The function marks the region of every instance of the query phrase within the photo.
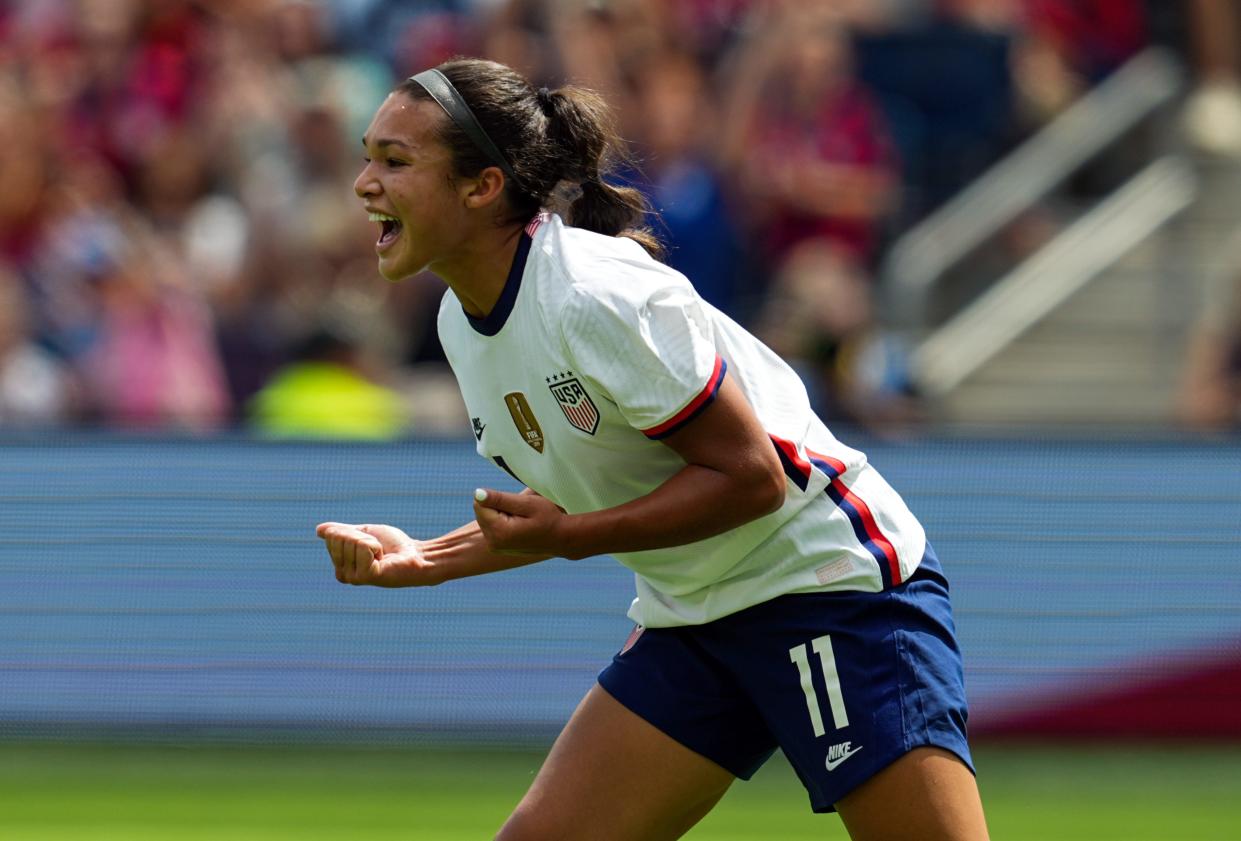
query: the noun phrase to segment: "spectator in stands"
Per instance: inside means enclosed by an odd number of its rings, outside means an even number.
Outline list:
[[[1184,119],[1189,139],[1203,151],[1233,157],[1241,157],[1241,21],[1234,0],[1189,0],[1186,4],[1189,44],[1197,86],[1186,104]]]
[[[32,257],[36,238],[44,220],[42,199],[49,180],[46,147],[40,140],[40,129],[45,123],[22,90],[18,75],[0,68],[0,146],[4,151],[0,158],[0,208],[0,263],[7,261],[12,265],[23,264]]]
[[[1012,70],[1021,112],[1028,127],[1038,127],[1054,118],[1081,95],[1140,51],[1147,43],[1145,12],[1141,0],[963,0],[947,0],[944,7],[959,21],[983,30],[1005,34],[1013,41]]]
[[[903,195],[897,218],[898,226],[914,224],[953,195],[994,162],[1013,141],[1014,98],[1010,64],[1013,19],[993,17],[1012,3],[980,4],[992,14],[983,20],[963,16],[952,1],[904,4],[922,8],[917,12],[907,8],[904,15],[872,23],[855,38],[854,49],[858,76],[879,99],[901,161]]]
[[[15,263],[28,282],[35,311],[34,322],[39,341],[74,365],[97,339],[101,308],[96,280],[117,253],[124,237],[119,222],[134,215],[124,200],[119,175],[110,163],[85,151],[75,158],[61,159],[55,178],[40,191],[36,201],[36,224],[27,227],[26,256]]]
[[[722,149],[727,170],[737,173],[739,190],[773,273],[755,328],[765,341],[794,363],[815,392],[817,410],[826,417],[861,419],[848,408],[858,403],[849,366],[852,344],[871,330],[873,318],[870,268],[887,219],[896,204],[899,169],[884,121],[870,94],[852,75],[850,42],[838,18],[791,4],[766,22],[766,28],[739,47]]]
[[[0,428],[58,426],[72,420],[78,396],[72,373],[64,363],[31,340],[29,321],[30,311],[21,280],[0,268]]]
[[[1241,234],[1237,234],[1225,248],[1225,270],[1210,278],[1199,321],[1191,336],[1177,409],[1179,418],[1188,426],[1204,430],[1221,430],[1241,427],[1241,278],[1236,271],[1237,255],[1241,253]]]
[[[310,336],[297,353],[295,359],[276,374],[250,402],[248,412],[250,427],[262,435],[285,438],[323,438],[369,440],[390,440],[408,431],[409,415],[400,394],[374,381],[367,373],[356,344],[324,328]]]
[[[755,333],[799,371],[818,413],[822,416],[876,429],[902,425],[918,418],[902,345],[877,322],[869,278],[856,263],[842,259],[841,252],[820,239],[799,244],[782,263],[756,316]]]
[[[668,264],[692,279],[698,292],[714,305],[737,317],[746,309],[740,298],[752,290],[741,288],[749,259],[734,207],[726,197],[726,186],[709,149],[718,127],[718,116],[701,66],[691,55],[675,50],[662,50],[644,62],[635,79],[634,105],[642,120],[635,119],[633,137],[636,154],[643,162],[635,180],[661,216]]]
[[[789,5],[768,20],[762,30],[740,44],[732,72],[720,151],[726,168],[734,174],[768,257],[777,261],[802,240],[823,239],[848,260],[868,266],[879,243],[883,222],[896,202],[898,182],[897,162],[884,121],[871,95],[853,75],[850,41],[836,19],[817,7]]]
[[[82,359],[82,369],[95,404],[101,411],[103,421],[109,425],[176,428],[201,431],[218,427],[228,420],[230,408],[224,376],[213,337],[211,313],[182,271],[177,260],[151,234],[131,229],[116,262],[99,276],[101,310],[97,340]]]

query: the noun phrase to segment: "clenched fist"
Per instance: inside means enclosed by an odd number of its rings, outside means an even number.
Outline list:
[[[517,494],[479,488],[475,493],[474,510],[476,520],[491,550],[505,554],[573,557],[564,533],[567,516],[563,508],[532,491]]]

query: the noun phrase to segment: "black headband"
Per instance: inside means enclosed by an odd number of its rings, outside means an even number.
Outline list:
[[[444,110],[458,127],[463,130],[476,146],[515,184],[518,180],[511,167],[498,148],[484,130],[464,99],[442,72],[432,67],[413,76],[409,80],[421,85]]]

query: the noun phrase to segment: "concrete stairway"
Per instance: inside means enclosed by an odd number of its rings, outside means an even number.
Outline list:
[[[1241,276],[1241,251],[1225,252],[1224,246],[1241,223],[1241,162],[1202,158],[1194,162],[1200,178],[1198,197],[1183,213],[1081,289],[935,404],[933,414],[944,422],[993,425],[1023,424],[1165,426],[1176,422],[1178,396],[1189,337],[1201,313],[1205,287],[1234,261],[1236,276]]]

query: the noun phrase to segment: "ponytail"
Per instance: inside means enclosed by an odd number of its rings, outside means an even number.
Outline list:
[[[602,180],[594,180],[581,183],[582,195],[570,206],[567,220],[570,225],[615,236],[621,236],[635,240],[657,259],[664,258],[664,248],[652,229],[643,222],[648,206],[644,195],[634,188],[614,186]]]
[[[474,177],[486,167],[509,163],[505,193],[515,221],[525,221],[545,206],[561,212],[568,224],[603,234],[634,239],[656,258],[663,258],[663,246],[645,220],[651,210],[641,191],[609,183],[608,176],[615,164],[629,162],[624,143],[615,128],[611,110],[600,95],[585,88],[566,86],[553,91],[543,88],[536,90],[513,70],[496,62],[474,59],[456,59],[440,65],[436,70],[465,102],[476,125],[464,127],[453,119],[445,120],[439,138],[452,152],[455,172],[462,177]],[[434,98],[420,82],[410,78],[397,89],[415,100]]]
[[[547,138],[561,151],[561,180],[579,185],[580,193],[567,209],[566,220],[568,224],[603,234],[634,239],[656,258],[662,259],[664,252],[662,244],[644,219],[651,210],[643,194],[637,189],[610,184],[605,177],[618,163],[631,163],[623,142],[615,128],[611,111],[598,93],[580,87],[566,86],[552,92],[539,91],[538,98],[548,118]]]

